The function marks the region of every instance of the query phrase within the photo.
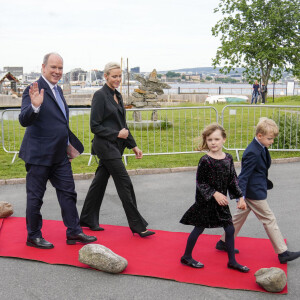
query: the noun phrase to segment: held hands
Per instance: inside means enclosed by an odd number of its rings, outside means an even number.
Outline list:
[[[119,133],[118,138],[127,139],[128,135],[129,135],[129,131],[125,128],[124,128],[120,130]]]
[[[39,91],[38,84],[39,83],[35,82],[30,86],[29,93],[29,94],[31,101],[32,105],[37,108],[43,103],[44,93],[44,89],[41,89],[41,91]]]
[[[247,207],[247,205],[244,199],[244,197],[241,197],[239,201],[237,203],[237,208],[239,209],[243,209],[244,211]]]
[[[227,196],[226,196],[219,192],[215,192],[214,195],[213,195],[216,200],[220,206],[224,206],[228,205],[228,201]]]
[[[137,147],[135,147],[132,149],[135,154],[136,159],[141,159],[143,156],[143,154],[141,150],[136,146]]]

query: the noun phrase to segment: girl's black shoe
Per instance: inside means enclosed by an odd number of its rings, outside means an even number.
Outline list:
[[[181,258],[181,263],[187,266],[189,266],[195,268],[203,268],[204,266],[205,265],[200,262],[198,262],[194,260],[189,260],[182,257]]]
[[[233,269],[238,271],[241,272],[245,273],[249,272],[250,269],[247,266],[243,266],[237,263],[238,264],[232,265],[231,263],[227,263],[229,264],[227,265],[229,269]]]

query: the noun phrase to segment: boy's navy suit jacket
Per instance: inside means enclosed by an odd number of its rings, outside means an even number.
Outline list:
[[[263,200],[267,198],[267,190],[272,188],[273,186],[272,182],[268,178],[268,170],[271,164],[271,158],[268,150],[262,147],[254,138],[252,142],[248,146],[245,151],[242,158],[241,172],[239,176],[238,175],[239,184],[244,196],[249,199],[256,200]]]
[[[50,166],[54,164],[60,163],[66,158],[68,141],[81,154],[84,150],[83,146],[76,136],[71,131],[68,124],[69,118],[69,110],[60,87],[57,88],[65,106],[67,119],[66,119],[57,102],[47,82],[41,77],[39,78],[38,83],[39,90],[44,89],[44,99],[42,104],[38,113],[34,113],[29,94],[29,87],[27,87],[23,94],[21,110],[19,117],[20,124],[24,127],[26,127],[26,130],[19,153],[19,157],[27,163],[37,165]]]

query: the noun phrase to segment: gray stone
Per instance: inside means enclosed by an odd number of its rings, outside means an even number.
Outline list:
[[[151,99],[156,99],[157,97],[158,96],[154,93],[150,92],[146,92],[145,96],[144,96],[146,100]]]
[[[157,110],[153,110],[152,112],[151,119],[153,121],[157,121],[158,119],[158,114]]]
[[[106,272],[111,273],[119,273],[123,271],[128,265],[128,261],[124,258],[116,254],[108,248],[102,245],[98,244],[89,244],[82,247],[79,251],[79,260],[80,262],[88,265],[93,268]]]
[[[133,100],[131,103],[134,107],[139,108],[145,107],[146,108],[153,108],[160,107],[160,104],[158,102],[158,95],[163,95],[163,88],[168,89],[172,88],[168,84],[160,82],[157,77],[157,73],[155,69],[151,73],[147,79],[146,79],[139,75],[135,75],[135,79],[140,82],[139,88],[134,90],[132,94],[133,98],[136,98],[137,100]],[[141,114],[135,114],[134,112],[133,117],[135,122],[142,122]],[[153,111],[151,117],[151,121],[158,121],[158,116],[157,111]],[[143,102],[140,100],[143,99]]]
[[[13,208],[11,204],[10,203],[1,201],[0,204],[0,218],[5,218],[11,216],[13,213]]]
[[[141,108],[146,106],[148,104],[145,102],[132,102],[132,106],[133,105],[137,108]]]
[[[133,120],[136,122],[141,122],[142,120],[141,112],[139,111],[133,111]]]
[[[138,98],[144,98],[143,94],[140,94],[136,92],[133,92],[132,95],[133,97]]]
[[[276,267],[273,267],[269,268],[262,268],[260,269],[254,274],[256,278],[256,283],[266,290],[270,292],[278,292],[282,291],[285,286],[287,282],[287,278],[285,272],[281,269]]]

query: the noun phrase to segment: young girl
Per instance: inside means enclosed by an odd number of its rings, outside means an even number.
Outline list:
[[[233,160],[231,155],[222,151],[223,145],[226,139],[226,134],[224,129],[217,123],[213,123],[204,129],[202,135],[202,144],[199,150],[209,150],[207,154],[200,159],[198,166],[196,178],[196,194],[195,198],[196,202],[189,208],[180,221],[182,224],[195,226],[188,238],[185,252],[181,259],[181,263],[188,266],[196,268],[204,268],[203,264],[197,261],[192,258],[192,252],[198,238],[205,228],[212,228],[223,227],[226,234],[226,238],[224,250],[227,251],[229,260],[227,264],[228,268],[237,270],[241,272],[250,272],[248,268],[237,263],[235,259],[234,240],[234,227],[232,223],[232,218],[228,204],[227,195],[228,190],[230,198],[239,198],[237,205],[238,208],[245,209],[246,205],[240,189],[238,185],[236,173],[234,167]]]

